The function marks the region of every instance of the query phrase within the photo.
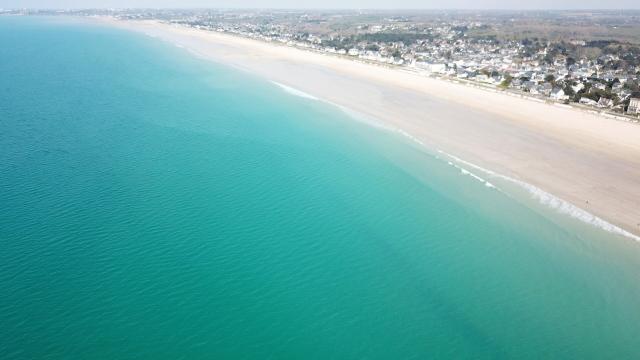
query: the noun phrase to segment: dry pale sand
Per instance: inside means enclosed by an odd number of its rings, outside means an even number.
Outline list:
[[[434,149],[440,149],[480,166],[536,186],[634,234],[640,234],[640,125],[614,120],[588,113],[425,77],[406,71],[368,64],[279,45],[217,33],[167,25],[154,22],[111,22],[118,25],[178,44],[205,58],[239,67],[266,78],[375,118],[410,134]]]

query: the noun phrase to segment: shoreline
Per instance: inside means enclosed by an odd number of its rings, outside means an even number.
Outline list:
[[[101,18],[101,22],[149,35],[172,43],[202,58],[242,69],[264,78],[279,86],[374,118],[417,141],[434,152],[444,148],[450,158],[473,166],[540,190],[592,217],[597,222],[608,223],[621,231],[608,231],[639,240],[640,230],[640,127],[631,122],[616,120],[573,107],[563,107],[510,94],[425,76],[405,70],[360,62],[232,35],[175,26],[153,21],[123,21]],[[607,230],[605,226],[568,214],[573,217]]]
[[[420,76],[426,78],[474,88],[483,91],[502,94],[526,100],[545,104],[551,106],[558,106],[564,108],[587,113],[610,119],[638,124],[640,125],[640,118],[620,113],[612,112],[605,109],[589,107],[575,102],[567,103],[551,99],[547,97],[538,95],[532,95],[525,92],[508,89],[502,89],[492,85],[465,79],[454,78],[433,73],[429,73],[414,67],[382,63],[351,56],[328,53],[323,52],[316,49],[306,48],[278,42],[244,36],[240,34],[199,29],[183,26],[186,29],[192,29],[200,31],[211,32],[227,36],[256,41],[279,47],[286,47],[319,55],[335,57],[335,58],[378,67]],[[157,23],[170,26],[176,25],[160,22]]]
[[[579,111],[609,119],[633,123],[640,125],[640,118],[622,113],[611,112],[606,109],[590,107],[585,105],[574,102],[566,103],[540,95],[532,95],[526,92],[509,89],[502,89],[493,85],[470,80],[450,77],[434,73],[430,73],[414,67],[383,63],[346,55],[328,53],[315,49],[302,47],[285,43],[257,38],[250,37],[235,33],[216,31],[201,29],[153,20],[157,24],[218,34],[267,44],[278,47],[282,47],[294,49],[318,55],[334,57],[335,58],[371,66],[383,68],[415,75],[434,80],[443,81],[453,84],[465,86],[488,92],[501,94],[548,105]],[[113,19],[113,21],[123,21],[118,19]]]
[[[612,234],[628,238],[640,242],[640,237],[597,216],[576,205],[521,180],[515,179],[461,159],[440,149],[430,149],[423,142],[400,129],[389,127],[383,124],[369,122],[365,120],[367,124],[402,137],[428,151],[436,158],[447,162],[447,164],[454,167],[464,176],[468,176],[481,183],[488,188],[495,189],[507,196],[516,199],[513,195],[490,182],[495,180],[514,184],[529,195],[534,201],[555,212]],[[355,114],[349,109],[274,81],[270,81],[289,94],[310,100],[320,101],[339,108],[350,116],[362,117],[362,114]],[[483,175],[481,177],[475,171]]]

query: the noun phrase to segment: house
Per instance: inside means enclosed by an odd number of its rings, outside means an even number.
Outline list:
[[[535,82],[531,81],[527,81],[522,85],[523,89],[533,95],[537,95],[542,93],[543,90],[542,87]]]
[[[434,63],[420,62],[416,62],[416,66],[425,70],[432,73],[443,73],[445,72],[447,67],[446,64],[442,63]]]
[[[488,82],[489,78],[486,74],[477,74],[474,79],[479,82]]]
[[[596,83],[592,86],[595,88],[599,90],[606,90],[606,85],[601,83]]]
[[[440,63],[436,63],[438,64],[432,64],[429,66],[429,70],[432,72],[437,73],[441,73],[445,72],[446,68],[446,64]]]
[[[353,56],[358,56],[360,54],[359,50],[355,48],[352,48],[348,50],[348,55]]]
[[[585,85],[581,82],[577,83],[577,85],[571,87],[575,93],[577,93],[583,89],[584,89]]]
[[[620,100],[619,102],[623,102],[630,98],[631,97],[631,93],[623,90],[616,94]]]
[[[580,104],[592,106],[595,106],[599,103],[589,98],[585,97],[581,97],[579,101]]]
[[[640,98],[632,98],[631,100],[630,98],[630,103],[628,107],[627,112],[628,114],[635,115],[640,114]]]
[[[541,88],[540,92],[546,96],[550,96],[551,93],[553,89],[553,86],[549,83],[545,83],[541,85]]]
[[[568,100],[569,98],[569,96],[567,96],[562,88],[555,88],[551,91],[550,96],[551,98],[555,100],[561,101]]]
[[[598,107],[606,108],[614,106],[613,105],[613,100],[605,98],[606,97],[600,97],[600,98],[597,104]]]

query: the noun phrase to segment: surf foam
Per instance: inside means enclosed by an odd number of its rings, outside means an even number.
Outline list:
[[[559,197],[549,193],[529,183],[503,175],[477,165],[469,162],[438,149],[439,153],[459,163],[475,169],[484,173],[492,177],[501,179],[515,184],[526,190],[531,196],[541,204],[553,209],[562,214],[567,215],[578,220],[606,231],[612,233],[633,239],[640,242],[640,237],[606,221],[603,219]]]
[[[312,100],[316,100],[316,101],[320,100],[320,99],[314,96],[299,90],[280,83],[273,81],[272,82],[272,83],[278,86],[288,93],[296,96]]]

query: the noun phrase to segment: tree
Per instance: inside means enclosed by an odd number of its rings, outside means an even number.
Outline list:
[[[566,84],[563,89],[564,93],[569,96],[574,96],[575,94],[575,92],[570,84]]]
[[[505,75],[505,79],[501,82],[500,87],[504,89],[508,88],[511,84],[513,79],[512,76],[508,75]]]
[[[380,49],[380,47],[378,45],[374,44],[370,44],[368,45],[367,45],[365,49],[371,51],[379,51]]]

